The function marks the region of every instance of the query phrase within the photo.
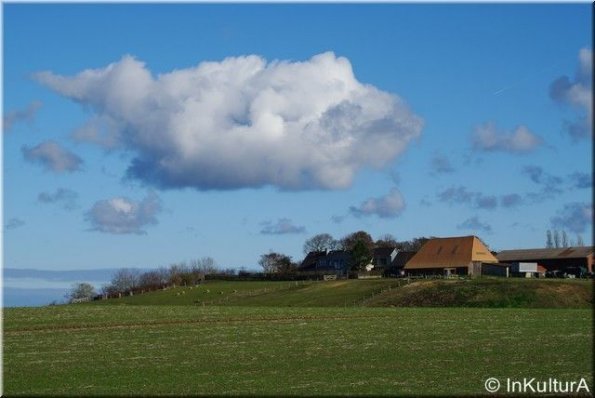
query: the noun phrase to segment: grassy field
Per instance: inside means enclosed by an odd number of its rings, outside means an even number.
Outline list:
[[[289,282],[255,281],[209,281],[202,285],[191,287],[180,287],[114,299],[99,301],[91,304],[108,305],[117,304],[140,305],[221,305],[242,306],[323,307],[352,306],[357,305],[373,295],[379,294],[384,290],[404,283],[396,280],[381,279],[377,280],[346,280],[319,282],[307,281]]]
[[[591,310],[574,309],[406,308],[302,308],[175,305],[141,306],[72,305],[52,307],[4,309],[4,395],[177,395],[221,394],[264,395],[484,395],[485,378],[555,377],[566,381],[586,377],[592,392],[592,318]]]
[[[344,280],[320,282],[234,282],[210,281],[197,287],[184,287],[95,302],[91,305],[113,305],[117,304],[138,305],[196,305],[303,307],[348,307],[352,306],[417,307],[550,308],[591,308],[593,303],[593,280],[534,279],[514,278],[477,278],[479,279],[429,280],[413,280],[409,283],[402,279],[358,280]]]

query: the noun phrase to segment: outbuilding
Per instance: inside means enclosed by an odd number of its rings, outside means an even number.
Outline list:
[[[445,276],[458,275],[489,275],[508,276],[509,268],[507,264],[499,264],[498,260],[477,236],[464,236],[461,237],[433,238],[427,241],[415,255],[405,265],[404,270],[407,275],[441,275]]]
[[[580,276],[588,272],[593,273],[593,266],[594,246],[585,246],[583,247],[549,248],[510,250],[504,250],[498,253],[497,257],[500,262],[509,263],[536,263],[545,269],[548,274],[566,274]]]

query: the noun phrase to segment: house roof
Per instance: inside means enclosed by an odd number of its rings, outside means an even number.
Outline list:
[[[379,248],[374,248],[373,255],[375,257],[386,257],[391,256],[392,252],[396,250],[396,248],[392,247],[377,247]]]
[[[312,251],[314,252],[309,252],[306,257],[302,262],[301,267],[304,268],[314,267],[319,259],[325,257],[326,255],[326,251]]]
[[[547,260],[579,258],[585,258],[594,254],[594,246],[586,246],[584,247],[551,248],[512,250],[504,250],[498,253],[497,256],[498,260],[504,262],[511,262],[537,260]]]
[[[399,251],[396,256],[395,261],[394,259],[393,265],[398,268],[403,268],[407,263],[416,253],[417,252],[409,251]]]
[[[455,267],[466,267],[473,262],[498,263],[498,259],[491,254],[489,250],[481,241],[477,236],[464,236],[462,237],[434,238],[427,241],[421,248],[406,264],[404,268],[409,269],[444,268]]]

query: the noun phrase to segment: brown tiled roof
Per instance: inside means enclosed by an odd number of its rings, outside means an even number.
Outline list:
[[[466,236],[462,237],[436,238],[429,239],[414,256],[405,264],[405,269],[447,268],[452,267],[465,267],[475,261],[489,263],[498,263],[498,259],[492,255],[487,247],[475,236]]]
[[[594,254],[594,246],[586,246],[584,247],[552,248],[531,249],[511,250],[504,250],[498,253],[497,257],[499,261],[506,262],[524,261],[537,260],[575,258],[584,258]]]

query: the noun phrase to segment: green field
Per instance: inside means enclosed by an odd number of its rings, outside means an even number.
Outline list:
[[[586,378],[592,391],[592,309],[593,281],[482,278],[457,280],[347,280],[320,282],[234,282],[210,281],[199,286],[173,288],[119,298],[72,305],[4,309],[4,391],[6,395],[256,395],[451,395],[485,395],[484,382],[488,377],[521,379],[535,377],[574,381]]]
[[[5,395],[187,395],[235,395],[470,395],[485,394],[485,378],[555,377],[566,381],[586,377],[592,392],[592,312],[586,309],[400,308],[375,308],[355,307],[315,308],[179,305],[70,305],[49,307],[4,309],[4,391]]]

